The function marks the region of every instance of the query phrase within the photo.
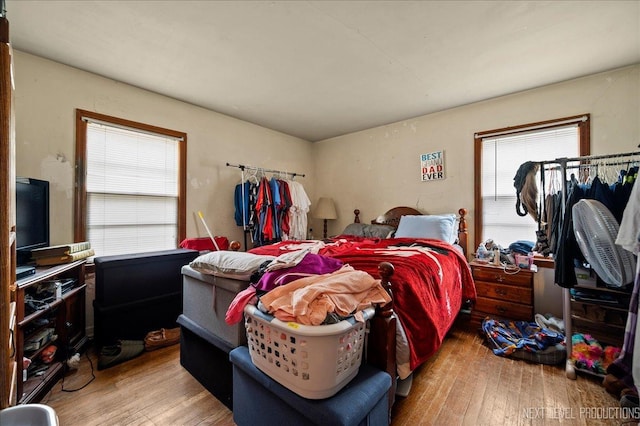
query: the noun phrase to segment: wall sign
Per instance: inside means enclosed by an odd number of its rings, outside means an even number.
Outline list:
[[[427,181],[440,180],[445,178],[444,159],[444,152],[443,150],[420,155],[421,163],[421,181]]]

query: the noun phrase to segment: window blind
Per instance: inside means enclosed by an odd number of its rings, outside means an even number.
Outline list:
[[[86,179],[87,201],[87,237],[98,255],[113,255],[175,248],[177,237],[179,164],[178,139],[89,121],[87,125],[87,174]]]
[[[514,178],[520,165],[527,161],[540,161],[563,157],[573,157],[579,155],[579,136],[577,123],[565,126],[532,131],[524,133],[482,138],[482,174],[481,178],[483,234],[481,240],[492,239],[498,244],[505,247],[517,240],[536,241],[535,231],[539,228],[537,222],[529,215],[522,217],[517,215],[515,207],[516,203],[516,190],[514,186]],[[540,185],[540,174],[537,178],[540,198],[543,194]]]

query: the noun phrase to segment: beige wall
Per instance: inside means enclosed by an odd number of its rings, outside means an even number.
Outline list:
[[[311,197],[314,181],[312,147],[309,142],[131,86],[21,52],[16,51],[14,59],[16,122],[16,169],[18,175],[50,180],[51,244],[62,244],[73,240],[73,200],[75,141],[75,108],[83,109],[185,132],[188,134],[187,155],[187,237],[206,237],[207,233],[197,216],[197,211],[202,211],[211,231],[217,235],[225,235],[232,239],[243,241],[241,229],[234,222],[233,191],[240,178],[240,169],[226,167],[226,163],[252,165],[272,169],[293,171],[306,174],[302,181]],[[94,320],[92,303],[95,295],[94,280],[90,275],[87,280],[86,314],[86,329],[89,336],[93,335]]]
[[[15,55],[16,141],[17,174],[51,181],[51,244],[61,244],[73,240],[73,199],[75,143],[75,109],[79,108],[188,133],[187,156],[187,237],[207,237],[206,231],[197,216],[197,211],[201,210],[212,232],[242,241],[242,232],[233,219],[233,188],[240,180],[240,169],[226,167],[226,163],[252,165],[272,169],[293,171],[306,174],[306,178],[300,178],[310,196],[313,194],[314,174],[311,143],[240,120],[28,54],[17,51]]]
[[[329,196],[335,199],[339,218],[329,222],[329,234],[336,234],[352,221],[354,208],[360,208],[362,221],[369,221],[392,206],[408,205],[430,213],[454,212],[463,207],[469,210],[470,237],[473,242],[473,136],[475,132],[590,112],[592,119],[592,154],[634,151],[640,141],[640,65],[624,68],[415,118],[315,143],[311,143],[198,107],[20,52],[15,52],[16,104],[17,174],[51,180],[52,244],[72,241],[74,134],[74,110],[80,108],[186,132],[188,136],[188,155],[187,232],[189,237],[207,236],[195,213],[201,209],[214,233],[242,241],[242,233],[233,220],[233,188],[239,180],[239,170],[224,166],[228,162],[306,173],[302,181],[313,203],[321,196]],[[536,278],[536,311],[560,314],[558,287],[552,284],[552,275],[546,272]],[[446,180],[420,182],[419,154],[445,150]],[[310,217],[310,223],[318,236],[322,223]]]
[[[591,113],[591,152],[595,154],[635,151],[640,140],[640,65],[586,77],[411,119],[315,143],[313,147],[318,181],[315,189],[318,196],[329,196],[335,199],[339,219],[329,222],[329,233],[337,233],[352,221],[354,208],[360,208],[362,221],[369,221],[393,206],[407,205],[429,213],[456,212],[461,206],[469,210],[470,234],[473,238],[473,136],[476,132],[586,113]],[[421,153],[444,150],[446,178],[440,181],[422,182],[419,175]]]
[[[469,210],[470,242],[474,238],[473,137],[475,132],[587,113],[591,113],[591,153],[598,154],[636,151],[640,142],[640,64],[613,71],[590,76],[407,120],[315,143],[313,147],[317,174],[316,195],[334,197],[339,218],[329,222],[329,234],[337,234],[352,220],[354,207],[361,209],[361,219],[367,222],[393,206],[406,205],[431,213],[457,212],[461,206]],[[553,275],[545,271],[536,280],[536,310],[541,313],[550,312],[560,316],[559,288],[553,285]],[[446,179],[439,181],[421,182],[419,171],[421,154],[444,149],[446,173]]]

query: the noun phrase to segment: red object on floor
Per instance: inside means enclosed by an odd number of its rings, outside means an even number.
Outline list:
[[[208,250],[213,251],[217,251],[212,241],[209,237],[204,237],[202,238],[188,238],[184,240],[179,244],[180,248],[202,251]],[[221,236],[214,236],[215,240],[220,250],[228,250],[229,246],[229,242],[227,237]]]

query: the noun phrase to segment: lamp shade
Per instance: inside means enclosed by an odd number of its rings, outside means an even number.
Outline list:
[[[314,217],[321,219],[337,219],[337,215],[334,202],[332,198],[326,197],[319,198],[317,206],[314,211]]]

